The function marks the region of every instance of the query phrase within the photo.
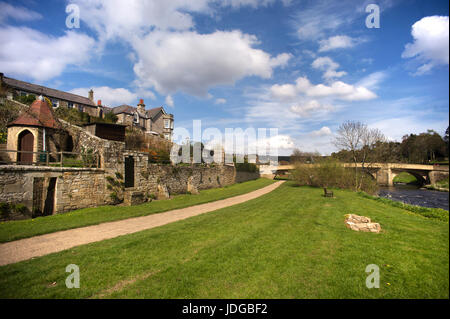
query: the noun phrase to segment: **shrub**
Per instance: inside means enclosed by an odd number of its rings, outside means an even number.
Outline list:
[[[293,179],[300,185],[305,185],[317,187],[324,187],[348,189],[355,190],[355,182],[354,171],[343,166],[338,160],[331,158],[320,159],[316,164],[312,165],[299,163],[295,163],[295,168],[292,173]],[[357,176],[362,178],[362,182],[361,189],[370,194],[374,194],[377,192],[378,188],[376,180],[366,173],[362,172],[357,172],[362,175]]]

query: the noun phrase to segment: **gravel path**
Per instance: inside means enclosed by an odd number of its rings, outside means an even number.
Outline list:
[[[245,202],[254,199],[270,192],[280,186],[284,182],[280,181],[249,193],[213,202],[141,217],[131,218],[123,220],[111,222],[52,233],[0,244],[0,266],[10,264],[61,251],[77,246],[112,238],[145,230],[160,226],[180,220]]]

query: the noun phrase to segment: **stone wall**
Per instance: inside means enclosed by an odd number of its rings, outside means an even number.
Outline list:
[[[102,139],[77,126],[61,121],[64,128],[73,138],[74,152],[81,152],[89,149],[100,156],[100,168],[74,168],[10,165],[0,166],[0,202],[15,204],[22,203],[28,208],[28,219],[32,212],[39,212],[44,215],[60,213],[82,208],[111,204],[115,202],[114,193],[120,195],[118,199],[133,204],[145,201],[152,197],[165,198],[175,194],[190,193],[196,194],[198,190],[221,187],[258,178],[260,173],[236,172],[235,166],[219,165],[165,165],[149,163],[149,158],[147,153],[125,150],[125,143]],[[123,184],[130,172],[125,172],[125,161],[126,157],[132,157],[134,162],[133,171],[134,186],[125,188]],[[111,184],[111,178],[117,182],[115,186]]]
[[[100,156],[100,167],[104,169],[108,173],[120,172],[123,173],[123,161],[125,149],[125,143],[123,142],[113,141],[100,138],[90,133],[83,128],[69,123],[65,121],[60,120],[64,130],[68,131],[73,140],[74,149],[73,152],[80,152],[90,150],[92,150]]]
[[[5,166],[0,166],[0,202],[12,204],[24,204],[27,208],[27,212],[24,217],[31,218],[33,213],[36,216],[60,213],[76,209],[108,204],[111,202],[106,192],[105,171],[100,169],[78,168],[63,168],[7,165]],[[55,182],[53,192],[49,191],[52,178]]]

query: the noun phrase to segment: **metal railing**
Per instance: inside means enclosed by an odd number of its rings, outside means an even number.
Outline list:
[[[0,150],[0,165],[29,165],[38,166],[61,167],[70,167],[93,168],[100,168],[100,156],[96,153],[86,153],[64,152],[34,152],[28,151],[6,150]],[[31,154],[33,155],[24,158],[23,154]],[[15,154],[12,157],[7,154]],[[15,160],[11,160],[11,158],[15,158]],[[5,154],[7,158],[5,161]]]

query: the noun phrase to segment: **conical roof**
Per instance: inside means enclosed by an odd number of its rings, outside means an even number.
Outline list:
[[[32,103],[28,110],[24,112],[15,120],[7,126],[17,125],[30,126],[34,126],[52,128],[60,128],[60,124],[55,117],[51,108],[45,100],[41,97]]]

